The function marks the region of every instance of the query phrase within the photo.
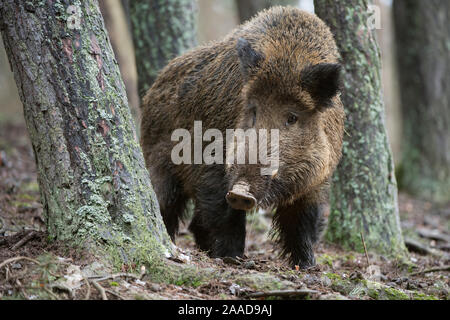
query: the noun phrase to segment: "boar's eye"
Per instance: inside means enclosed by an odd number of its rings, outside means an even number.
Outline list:
[[[286,122],[286,126],[288,126],[292,125],[296,123],[298,119],[296,115],[291,113],[290,113]]]

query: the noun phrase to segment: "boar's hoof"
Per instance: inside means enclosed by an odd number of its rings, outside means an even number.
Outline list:
[[[227,201],[229,204],[233,209],[242,210],[250,210],[254,208],[256,204],[256,200],[252,195],[244,193],[237,191],[231,191],[227,193],[226,197]]]

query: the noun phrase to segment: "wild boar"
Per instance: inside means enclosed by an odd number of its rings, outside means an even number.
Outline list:
[[[214,257],[242,256],[245,248],[246,212],[255,208],[276,208],[273,220],[273,227],[283,256],[289,259],[291,264],[306,268],[315,264],[313,246],[318,241],[324,226],[324,211],[327,206],[329,179],[340,159],[344,124],[344,110],[339,97],[341,68],[338,51],[332,34],[327,26],[315,15],[290,7],[274,7],[260,13],[248,22],[238,27],[221,41],[199,47],[172,60],[162,71],[143,99],[142,108],[141,143],[153,186],[157,195],[163,219],[170,235],[174,239],[188,199],[193,199],[196,208],[188,230],[193,232],[197,245]],[[216,162],[212,163],[173,163],[172,151],[177,142],[173,141],[173,132],[181,127],[195,137],[194,123],[201,121],[202,129],[216,129],[225,136],[228,129],[256,129],[277,130],[278,139],[266,138],[267,144],[277,143],[278,166],[268,174],[261,174],[262,164]],[[231,148],[228,139],[220,153],[225,155],[236,149],[236,144]],[[273,151],[270,147],[268,158],[273,158]],[[200,149],[207,144],[203,140]]]

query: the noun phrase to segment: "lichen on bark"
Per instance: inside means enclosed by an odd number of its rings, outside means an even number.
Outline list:
[[[342,159],[332,179],[332,188],[330,200],[331,208],[326,239],[330,241],[360,252],[364,250],[361,234],[363,234],[368,249],[391,256],[401,256],[406,252],[400,227],[397,198],[397,188],[392,157],[386,134],[384,108],[382,97],[380,74],[381,66],[380,52],[375,38],[375,34],[368,24],[371,20],[367,0],[347,0],[338,2],[327,0],[315,0],[316,14],[325,21],[333,33],[339,49],[344,67],[343,80],[342,99],[346,113],[345,130]]]
[[[0,29],[24,108],[25,119],[37,162],[38,178],[47,228],[51,237],[79,245],[110,246],[123,252],[121,259],[128,261],[138,259],[133,248],[138,247],[155,257],[164,252],[171,253],[173,248],[161,218],[158,205],[137,139],[123,83],[104,25],[97,1],[72,1],[64,0],[32,2],[17,2],[13,0],[4,0],[0,5]]]
[[[141,97],[148,90],[156,78],[160,70],[172,59],[180,55],[189,49],[195,46],[197,42],[197,5],[195,0],[154,0],[152,1],[129,1],[129,10],[132,34],[135,48],[136,63],[138,74],[138,89]]]

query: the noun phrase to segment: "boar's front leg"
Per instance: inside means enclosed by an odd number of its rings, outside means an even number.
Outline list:
[[[323,214],[325,208],[325,204],[315,201],[311,201],[311,197],[304,197],[287,206],[282,206],[278,207],[273,221],[273,226],[276,232],[277,238],[282,250],[281,255],[288,258],[293,266],[297,265],[301,268],[304,269],[315,265],[315,261],[313,249],[315,244],[319,239],[322,231],[325,225]]]
[[[231,257],[242,256],[244,252],[245,242],[245,234],[246,212],[241,210],[236,210],[231,208],[226,201],[225,197],[226,193],[226,188],[217,192],[212,188],[203,188],[196,194],[195,204],[196,208],[195,213],[189,228],[193,233],[197,244],[201,249],[209,252],[210,256],[215,257]],[[215,189],[217,190],[217,184]]]

